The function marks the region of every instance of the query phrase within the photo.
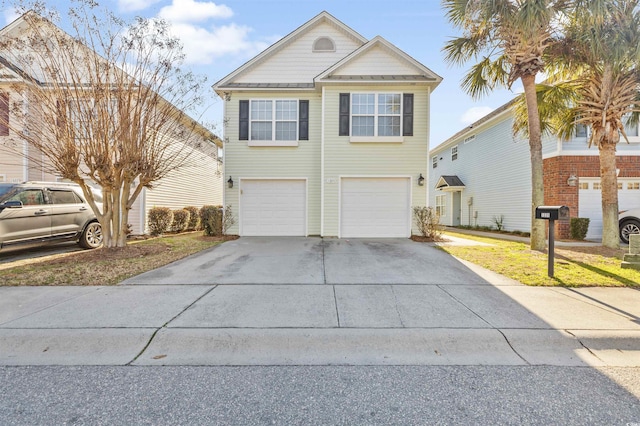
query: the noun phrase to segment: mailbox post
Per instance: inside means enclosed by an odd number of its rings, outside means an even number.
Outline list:
[[[548,263],[548,276],[552,278],[554,277],[554,257],[555,235],[555,220],[569,220],[569,208],[566,206],[538,206],[535,210],[535,219],[549,220],[549,240]]]

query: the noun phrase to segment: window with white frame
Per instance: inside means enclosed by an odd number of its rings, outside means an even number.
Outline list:
[[[250,109],[250,129],[251,140],[272,141],[295,141],[298,137],[297,133],[298,129],[298,100],[251,100]]]
[[[438,195],[435,197],[436,203],[436,212],[440,218],[441,218],[446,216],[446,194],[442,194],[444,195]]]
[[[575,133],[576,137],[587,137],[587,126],[583,124],[580,123],[576,125],[575,129]]]
[[[439,157],[435,156],[433,157],[432,158],[432,168],[437,168],[438,164],[438,158]]]
[[[628,182],[627,185],[627,189],[630,190],[640,190],[640,182]]]
[[[351,96],[351,114],[352,136],[401,136],[402,108],[402,96],[398,93],[353,93]]]
[[[476,137],[475,135],[472,135],[464,139],[464,144],[470,143],[474,141]]]
[[[0,183],[2,183],[6,182],[6,175],[4,174],[0,174]]]
[[[458,147],[457,145],[451,148],[451,160],[453,161],[457,160],[458,156]]]

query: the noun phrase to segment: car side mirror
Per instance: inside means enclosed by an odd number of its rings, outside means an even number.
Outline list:
[[[23,203],[20,201],[15,200],[11,200],[0,204],[0,211],[6,208],[21,208],[23,207]]]

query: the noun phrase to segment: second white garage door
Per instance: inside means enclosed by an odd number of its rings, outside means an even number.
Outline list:
[[[578,217],[590,218],[590,222],[586,239],[600,239],[602,236],[602,219],[601,190],[600,179],[594,178],[580,178],[579,191],[579,208]],[[640,180],[637,178],[618,178],[618,200],[619,210],[640,207]]]
[[[340,219],[340,237],[345,238],[397,237],[406,238],[410,237],[410,178],[388,178],[341,178]]]
[[[281,179],[273,180],[269,179],[263,180],[241,179],[240,232],[241,236],[306,236],[306,181],[302,179]]]

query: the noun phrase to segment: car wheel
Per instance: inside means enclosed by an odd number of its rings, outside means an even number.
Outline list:
[[[634,220],[628,220],[621,223],[620,228],[620,234],[621,240],[625,243],[629,243],[629,234],[640,234],[640,221]]]
[[[79,241],[79,245],[84,248],[91,249],[99,247],[103,241],[102,229],[99,222],[90,222],[86,227],[81,236]]]

